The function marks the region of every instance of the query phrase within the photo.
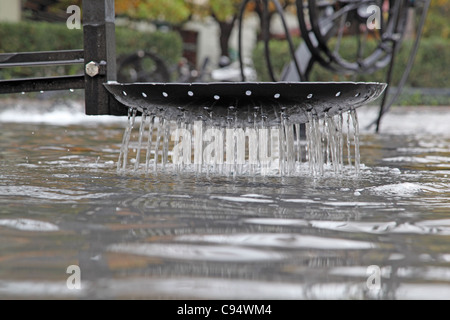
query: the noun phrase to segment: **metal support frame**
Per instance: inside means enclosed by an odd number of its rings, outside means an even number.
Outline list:
[[[90,115],[126,115],[127,110],[109,95],[103,84],[109,81],[116,81],[117,73],[116,66],[115,17],[114,0],[83,0],[83,26],[84,50],[68,50],[21,53],[12,53],[0,54],[0,68],[15,67],[25,67],[59,65],[85,64],[85,75],[6,80],[0,81],[0,94],[43,91],[78,89],[85,89],[85,114]]]

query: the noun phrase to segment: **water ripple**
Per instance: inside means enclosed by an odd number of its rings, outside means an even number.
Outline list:
[[[211,261],[243,262],[254,261],[270,261],[283,259],[285,256],[279,253],[266,250],[228,246],[197,245],[175,244],[117,244],[109,246],[108,250],[112,252],[123,253],[164,258],[178,260]]]
[[[207,235],[184,235],[176,237],[176,240],[181,241],[215,243],[233,245],[260,246],[287,248],[304,248],[327,249],[343,249],[347,250],[352,249],[368,249],[376,247],[374,243],[363,241],[359,241],[335,238],[330,238],[314,236],[283,233],[284,234],[262,233],[257,234]]]
[[[302,227],[311,227],[315,228],[354,233],[381,234],[398,233],[425,234],[446,235],[450,235],[450,219],[425,220],[412,223],[408,222],[400,223],[394,221],[376,222],[348,221],[313,220],[293,219],[261,218],[254,218],[252,219],[245,219],[244,222],[254,224],[281,226]]]

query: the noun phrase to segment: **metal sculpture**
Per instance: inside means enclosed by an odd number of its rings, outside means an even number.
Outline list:
[[[292,39],[285,20],[282,6],[278,0],[244,0],[241,6],[239,24],[239,58],[242,66],[242,24],[245,8],[252,1],[263,2],[263,20],[264,31],[262,30],[268,72],[272,81],[276,81],[271,61],[269,43],[268,3],[273,2],[282,22],[289,46],[292,61],[285,69],[281,77],[280,81],[308,81],[313,64],[318,63],[323,67],[337,74],[370,74],[380,69],[386,68],[386,83],[390,86],[384,92],[378,117],[371,125],[375,124],[378,132],[381,119],[397,99],[407,79],[416,55],[430,2],[430,0],[349,0],[334,1],[306,0],[296,0],[296,9],[300,31],[303,42],[297,49],[293,44]],[[409,19],[420,17],[415,34],[415,40],[405,69],[392,98],[387,97],[394,85],[392,78],[396,55],[404,37]],[[357,41],[357,51],[351,60],[340,55],[341,40],[346,32],[352,34]],[[376,39],[376,47],[365,54],[368,39]],[[373,14],[378,21],[370,21]],[[241,77],[245,80],[243,72]],[[410,15],[412,9],[414,14]],[[369,25],[374,22],[374,26]]]

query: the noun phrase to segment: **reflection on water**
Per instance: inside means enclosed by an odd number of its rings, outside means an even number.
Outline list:
[[[384,120],[381,135],[362,130],[360,139],[361,157],[360,177],[345,173],[338,175],[325,173],[324,177],[312,177],[306,172],[293,177],[225,176],[161,173],[157,175],[137,173],[117,174],[116,167],[127,118],[83,117],[79,111],[60,113],[62,125],[50,115],[41,114],[38,121],[11,118],[11,110],[0,113],[0,298],[100,298],[296,299],[450,299],[450,293],[450,147],[449,108],[422,111],[411,109],[393,110]],[[81,270],[81,290],[68,290],[66,267],[77,264]],[[376,117],[376,109],[361,108],[358,114],[362,128]],[[373,275],[379,276],[379,289],[369,281]]]

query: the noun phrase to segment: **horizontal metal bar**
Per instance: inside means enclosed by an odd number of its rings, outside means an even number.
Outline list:
[[[84,63],[84,59],[80,59],[82,60],[67,60],[53,61],[27,62],[7,63],[0,63],[0,70],[1,68],[20,67],[26,67],[47,66],[52,66],[65,65],[82,64]]]
[[[3,64],[21,64],[42,62],[46,62],[50,64],[56,61],[80,61],[77,63],[82,63],[84,59],[84,50],[62,50],[58,51],[46,51],[32,52],[10,53],[6,53],[0,54],[0,66]]]
[[[78,89],[85,89],[85,75],[80,75],[78,76],[66,76],[62,77],[42,78],[17,79],[11,80],[6,80],[0,81],[0,94],[18,93],[25,92],[53,91],[59,90]]]

